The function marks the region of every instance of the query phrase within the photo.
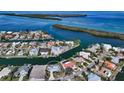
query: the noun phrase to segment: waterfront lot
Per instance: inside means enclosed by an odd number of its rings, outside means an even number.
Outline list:
[[[19,81],[26,80],[36,80],[45,81],[43,80],[52,81],[92,81],[110,81],[115,80],[115,78],[117,75],[121,70],[124,65],[124,48],[116,47],[112,47],[111,45],[107,44],[94,44],[85,49],[83,49],[76,54],[71,57],[72,58],[64,59],[54,63],[54,60],[48,62],[50,63],[43,65],[32,65],[26,64],[22,66],[12,66],[14,65],[6,66],[1,66],[0,69],[0,80],[21,80]]]
[[[28,58],[39,57],[46,58],[59,56],[61,54],[65,52],[78,46],[79,46],[79,43],[78,42],[70,41],[52,41],[42,42],[38,42],[34,41],[36,42],[7,42],[9,43],[5,42],[1,42],[0,45],[0,57],[3,58],[26,58],[30,57]]]
[[[22,41],[31,40],[40,40],[53,39],[53,37],[45,32],[41,31],[42,30],[34,31],[27,31],[29,30],[25,31],[16,32],[10,31],[1,31],[0,34],[0,40],[3,41],[10,41],[17,40],[15,41],[20,40],[24,40]]]

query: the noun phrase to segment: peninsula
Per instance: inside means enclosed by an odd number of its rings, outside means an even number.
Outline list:
[[[17,14],[11,13],[13,14],[5,14],[3,15],[14,16],[24,17],[37,18],[43,19],[56,20],[61,20],[61,18],[57,18],[45,15],[39,14]]]
[[[103,31],[91,29],[83,28],[71,26],[64,25],[58,24],[54,24],[53,27],[60,29],[73,31],[78,32],[82,32],[90,34],[94,36],[100,37],[111,38],[117,39],[124,40],[124,34],[111,32]]]
[[[84,17],[88,15],[84,14],[18,14],[12,13],[10,14],[3,14],[3,15],[16,16],[24,17],[37,18],[45,19],[56,20],[63,20],[60,18],[71,17]]]

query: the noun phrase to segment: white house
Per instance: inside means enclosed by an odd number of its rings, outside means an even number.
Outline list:
[[[112,57],[112,62],[116,64],[120,63],[119,62],[119,57]]]
[[[90,48],[86,49],[94,53],[98,50],[96,49],[100,49],[100,45],[98,44],[94,44],[96,45],[92,45]]]
[[[60,47],[58,47],[52,46],[51,51],[51,53],[55,55],[58,55],[63,52],[61,51]]]
[[[85,52],[81,51],[80,53],[79,51],[79,56],[82,56],[84,58],[89,59],[90,53],[89,52]]]
[[[119,50],[121,49],[117,47],[113,47],[113,50],[117,52],[121,51]]]
[[[29,53],[30,56],[37,56],[38,54],[38,49],[36,48],[34,48],[30,50]]]
[[[23,56],[24,54],[23,50],[20,50],[17,55],[19,56]]]
[[[8,67],[3,68],[0,72],[0,78],[1,78],[8,75],[11,71],[12,70]]]
[[[74,45],[74,42],[72,41],[65,41],[66,44],[71,45],[69,44]]]
[[[103,44],[103,47],[105,51],[110,51],[108,50],[113,48],[112,47],[110,44]]]

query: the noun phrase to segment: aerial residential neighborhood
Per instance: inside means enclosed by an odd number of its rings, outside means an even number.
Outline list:
[[[43,42],[39,42],[33,41],[35,42],[8,42],[10,43],[6,42],[8,43],[4,42],[0,43],[0,57],[4,58],[9,57],[7,58],[18,57],[52,57],[57,56],[62,53],[63,53],[79,45],[75,45],[78,44],[73,41],[51,41]]]
[[[1,31],[0,34],[0,40],[5,41],[18,40],[42,40],[49,39],[53,39],[51,36],[44,32],[40,30],[38,31],[27,31],[29,30],[25,31],[16,32],[10,31]]]
[[[96,12],[86,12],[86,14],[80,11],[81,12],[52,12],[52,14],[45,14],[45,12],[41,12],[37,11],[37,13],[34,12],[25,14],[8,12],[9,13],[2,13],[0,16],[0,75],[0,81],[109,81],[124,80],[124,43],[123,24],[124,24],[122,20],[116,21],[118,17],[112,17],[114,13],[101,12],[101,14]],[[102,19],[103,15],[108,15]],[[111,19],[107,18],[111,14]],[[5,20],[9,20],[8,22]]]
[[[83,49],[67,59],[62,59],[58,61],[56,61],[53,65],[53,61],[48,62],[44,65],[40,65],[36,64],[36,65],[31,64],[17,65],[1,65],[0,68],[0,80],[21,81],[49,81],[109,81],[113,81],[124,65],[124,48],[116,47],[114,47],[109,44],[100,44],[96,43],[98,44],[93,44],[88,47],[84,49],[83,47]],[[23,33],[21,32],[17,34],[11,32],[7,32],[1,33],[1,39],[2,41],[4,36],[4,40],[9,40],[0,42],[0,58],[10,59],[19,58],[28,58],[31,60],[33,60],[29,58],[47,58],[56,57],[77,47],[80,45],[80,41],[68,41],[52,40],[52,38],[54,38],[47,34],[44,35],[43,31],[39,32],[35,31],[37,32],[27,32]],[[36,40],[36,41],[27,41],[29,42],[19,40],[29,40]],[[44,41],[38,41],[35,38],[41,39]],[[22,39],[21,37],[25,37],[22,35],[24,35],[28,36]],[[30,35],[34,37],[29,39]],[[14,39],[14,35],[16,38],[18,35],[18,38]],[[47,39],[51,39],[47,41],[44,40]],[[41,37],[36,37],[38,36],[43,36]],[[9,39],[10,40],[12,41],[10,43]]]
[[[58,92],[63,93],[101,93],[123,93],[124,85],[123,83],[124,79],[124,0],[0,0],[0,93],[18,93],[39,93],[37,92],[54,93]]]
[[[59,62],[55,64],[51,64],[51,63],[44,65],[37,65],[25,64],[22,66],[16,66],[12,65],[8,66],[1,66],[0,73],[0,80],[11,80],[24,81],[22,80],[31,81],[71,81],[108,81],[113,81],[118,73],[119,73],[124,65],[124,48],[116,47],[114,47],[109,44],[94,44],[88,47],[89,48],[84,49],[68,59],[64,59]]]

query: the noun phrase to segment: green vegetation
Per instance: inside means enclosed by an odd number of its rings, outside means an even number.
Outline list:
[[[23,77],[23,81],[27,81],[29,79],[28,75],[27,75]]]
[[[80,62],[76,62],[76,64],[79,68],[83,68],[82,64]]]
[[[0,81],[10,81],[11,79],[11,77],[7,76],[5,76],[1,78]]]
[[[19,77],[12,77],[12,81],[18,81],[19,79]]]
[[[5,67],[7,67],[5,65],[1,65],[0,67],[0,71]]]
[[[65,30],[75,31],[78,32],[82,32],[90,34],[94,36],[108,38],[112,38],[117,39],[124,40],[124,34],[117,33],[104,31],[96,30],[92,29],[82,28],[77,27],[69,26],[58,24],[54,24],[53,27]]]
[[[73,70],[72,68],[66,68],[65,70],[65,74],[68,75],[72,74]]]
[[[83,65],[87,67],[88,65],[88,63],[84,62]]]
[[[0,80],[1,81],[11,81],[12,79],[12,75],[10,73],[10,75],[2,77]]]

